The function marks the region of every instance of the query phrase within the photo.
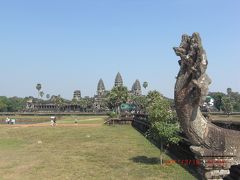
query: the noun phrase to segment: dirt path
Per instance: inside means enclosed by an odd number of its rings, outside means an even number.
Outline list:
[[[11,127],[51,127],[51,125],[49,124],[44,123],[41,123],[37,124],[23,124],[7,125],[0,125],[0,126]],[[58,124],[54,127],[98,127],[102,126],[102,124]]]

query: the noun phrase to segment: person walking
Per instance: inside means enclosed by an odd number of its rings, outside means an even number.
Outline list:
[[[10,118],[8,116],[6,119],[6,123],[9,124],[10,124]]]
[[[51,121],[51,126],[56,126],[56,116],[52,116],[50,117]]]

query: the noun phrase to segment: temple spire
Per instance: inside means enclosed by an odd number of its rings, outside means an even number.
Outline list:
[[[105,86],[103,81],[101,78],[98,83],[97,90],[97,94],[100,96],[104,95],[105,90]]]
[[[115,87],[123,86],[123,82],[121,74],[118,72],[115,79]]]
[[[141,86],[140,81],[137,79],[134,83],[132,87],[132,93],[135,95],[139,95],[137,96],[142,95]]]

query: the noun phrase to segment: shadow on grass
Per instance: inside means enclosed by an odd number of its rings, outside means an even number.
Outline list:
[[[171,159],[175,160],[179,160],[181,162],[183,159],[183,161],[188,160],[194,161],[195,159],[193,155],[191,158],[191,156],[180,154],[182,153],[176,153],[177,148],[171,148],[171,149],[166,152],[166,153]],[[192,175],[198,180],[202,180],[202,178],[197,169],[197,166],[193,164],[187,165],[183,163],[179,163],[178,164]]]
[[[184,160],[182,159],[189,160],[195,160],[194,155],[190,150],[188,145],[184,144],[182,144],[182,146],[185,145],[184,150],[182,150],[181,145],[177,145],[174,146],[167,150],[167,152],[165,152],[171,159],[176,160]],[[202,178],[200,174],[199,174],[196,166],[187,166],[182,164],[178,164],[182,167],[196,178],[197,180],[201,180]],[[149,141],[150,142],[159,149],[160,149],[160,145],[150,139],[147,138]],[[140,134],[146,138],[145,133],[136,127],[135,127],[132,125]],[[158,163],[160,163],[160,160],[158,160]],[[142,157],[144,156],[140,156],[138,157]],[[130,158],[133,159],[135,158]]]
[[[137,156],[129,159],[136,163],[151,164],[152,165],[157,164],[161,163],[160,162],[159,158],[154,157],[150,158],[145,156]]]

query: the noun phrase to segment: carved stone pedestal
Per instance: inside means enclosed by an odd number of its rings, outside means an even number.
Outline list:
[[[230,174],[230,167],[236,163],[234,159],[236,157],[232,155],[224,155],[216,151],[204,151],[204,148],[199,147],[195,146],[191,146],[191,150],[194,152],[195,156],[195,157],[198,161],[199,167],[198,165],[198,170],[204,180],[211,180],[209,179],[221,180],[226,177]]]
[[[233,163],[234,159],[233,158],[235,157],[219,157],[215,156],[209,157],[200,157],[196,156],[196,157],[200,162],[200,164],[198,168],[199,172],[202,176],[204,180],[216,179],[217,180],[223,179],[225,177],[230,174],[230,172],[229,170],[231,166]]]

